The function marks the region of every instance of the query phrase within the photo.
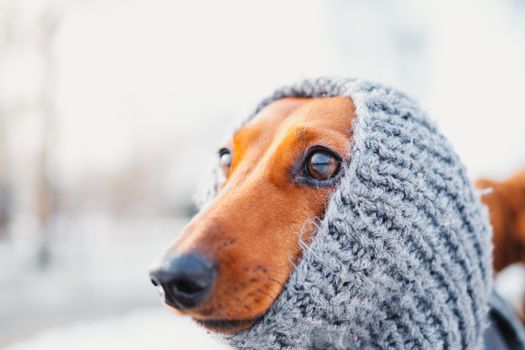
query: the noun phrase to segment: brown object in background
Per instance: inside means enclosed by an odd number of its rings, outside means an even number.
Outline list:
[[[510,265],[517,262],[525,262],[525,171],[514,176],[507,180],[500,182],[484,179],[477,180],[475,184],[478,189],[490,189],[490,191],[482,196],[482,200],[489,208],[491,223],[494,230],[493,236],[494,248],[494,268],[496,273]]]
[[[525,263],[525,170],[504,181],[500,182],[485,179],[481,179],[475,182],[476,188],[491,190],[482,196],[482,201],[488,206],[489,210],[491,223],[493,227],[493,236],[494,250],[493,254],[494,262],[494,270],[497,273],[512,264],[519,262]],[[525,299],[522,303],[522,319],[525,324]]]

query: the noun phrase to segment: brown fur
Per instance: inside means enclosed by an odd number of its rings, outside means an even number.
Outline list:
[[[515,175],[509,179],[499,182],[486,179],[481,179],[475,182],[477,188],[487,190],[487,193],[483,195],[482,200],[487,205],[489,210],[491,223],[493,228],[493,236],[494,250],[493,254],[494,262],[494,270],[497,273],[512,264],[520,262],[525,264],[525,171]],[[525,308],[525,299],[522,303],[522,308]],[[522,309],[522,318],[525,314],[525,309]]]
[[[509,265],[518,262],[525,262],[525,172],[522,172],[505,181],[499,182],[483,179],[476,181],[476,187],[489,190],[482,197],[483,202],[488,206],[490,215],[491,223],[493,227],[494,257],[494,268],[497,273]]]
[[[287,98],[274,102],[261,111],[252,121],[237,131],[227,146],[233,151],[233,161],[216,198],[186,226],[178,240],[168,251],[173,254],[197,252],[215,262],[218,267],[218,276],[211,294],[202,305],[182,311],[212,330],[228,333],[247,328],[268,309],[281,291],[301,253],[300,240],[308,241],[316,228],[314,220],[323,216],[326,202],[334,187],[316,188],[294,182],[291,172],[311,146],[322,145],[336,152],[344,159],[349,159],[351,127],[355,114],[355,108],[351,99],[340,97],[316,99]],[[489,206],[494,233],[494,256],[495,270],[499,271],[510,264],[525,260],[525,172],[503,182],[480,180],[475,183],[481,189],[492,188],[492,192],[485,195],[482,200]]]
[[[279,294],[290,275],[301,251],[300,240],[308,241],[314,231],[314,219],[323,215],[328,196],[333,191],[333,187],[315,188],[295,182],[291,173],[311,146],[321,145],[335,151],[345,160],[349,157],[351,130],[355,109],[351,99],[340,97],[318,99],[289,98],[276,101],[264,109],[249,123],[236,132],[229,145],[233,152],[233,160],[225,182],[213,202],[193,219],[183,231],[180,238],[169,251],[176,254],[181,253],[198,252],[215,262],[218,267],[218,275],[210,297],[201,305],[183,312],[216,331],[231,332],[248,327],[269,308]],[[230,321],[227,328],[216,329],[215,325],[225,320]]]

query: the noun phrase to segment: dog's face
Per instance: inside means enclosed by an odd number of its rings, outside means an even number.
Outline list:
[[[341,97],[312,99],[287,98],[273,102],[235,133],[232,140],[219,151],[218,157],[224,177],[215,199],[186,226],[173,246],[169,247],[162,265],[151,274],[153,283],[159,286],[165,294],[165,302],[175,311],[192,317],[207,328],[224,333],[232,333],[249,327],[266,312],[281,292],[301,254],[301,242],[308,243],[315,231],[317,218],[322,218],[328,199],[343,171],[342,163],[348,160],[355,107],[350,99]]]

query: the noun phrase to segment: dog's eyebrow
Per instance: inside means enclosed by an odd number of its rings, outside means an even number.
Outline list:
[[[297,125],[282,131],[281,135],[293,137],[295,139],[300,142],[306,142],[317,137],[321,134],[319,130],[305,125]]]
[[[298,126],[300,127],[295,128],[294,132],[296,136],[298,141],[302,141],[306,140],[314,134],[314,132],[303,126]]]
[[[306,125],[300,125],[290,130],[289,135],[295,139],[298,143],[304,145],[302,146],[317,144],[327,147],[337,152],[344,157],[349,157],[349,140],[347,136],[342,134],[338,131],[334,131],[330,129],[322,130]]]
[[[232,138],[232,142],[235,144],[247,144],[256,140],[257,140],[261,132],[260,128],[258,128],[248,125],[244,125],[234,131]]]

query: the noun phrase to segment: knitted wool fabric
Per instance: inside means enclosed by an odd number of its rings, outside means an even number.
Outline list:
[[[351,159],[344,167],[344,174],[330,199],[313,241],[304,250],[302,258],[295,268],[284,289],[265,316],[251,328],[226,338],[236,349],[482,349],[492,282],[490,230],[488,217],[457,155],[447,141],[413,100],[391,88],[358,80],[321,78],[316,80],[307,80],[279,90],[259,105],[256,112],[275,100],[287,97],[319,97],[346,96],[352,98],[356,108],[356,118],[353,125]]]

